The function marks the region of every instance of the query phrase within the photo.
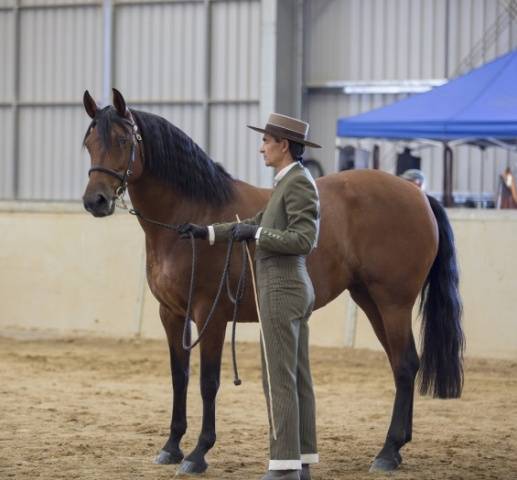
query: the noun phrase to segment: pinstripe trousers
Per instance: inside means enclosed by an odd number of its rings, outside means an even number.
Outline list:
[[[268,410],[270,429],[270,470],[300,469],[302,463],[318,463],[315,417],[315,400],[310,369],[308,341],[309,337],[308,321],[314,305],[314,290],[305,265],[305,256],[279,255],[256,260],[256,265],[259,306],[262,320],[263,340],[266,348],[271,384],[272,406],[269,401],[267,376],[262,348],[262,376]],[[277,439],[272,438],[271,409],[274,417]]]

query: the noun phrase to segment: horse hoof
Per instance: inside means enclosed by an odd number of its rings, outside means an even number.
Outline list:
[[[159,454],[155,457],[154,462],[156,464],[168,465],[169,464],[179,464],[183,459],[183,454],[180,450],[172,453],[164,450],[160,450]]]
[[[379,458],[375,458],[369,470],[370,473],[379,472],[389,472],[395,470],[399,466],[401,462],[401,458],[399,453],[400,460],[395,457],[392,459],[388,459],[377,457]]]
[[[208,464],[203,460],[200,462],[196,462],[188,460],[183,460],[180,465],[177,472],[178,475],[192,475],[204,473],[208,469]]]

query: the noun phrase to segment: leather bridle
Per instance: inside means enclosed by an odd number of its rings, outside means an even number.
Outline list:
[[[91,167],[88,172],[89,177],[93,171],[101,172],[114,177],[121,181],[115,192],[115,196],[117,200],[121,200],[127,188],[129,178],[133,172],[132,168],[134,164],[136,156],[136,147],[142,140],[137,124],[133,119],[129,112],[130,117],[122,120],[129,126],[131,131],[131,146],[127,166],[122,174],[121,173],[113,169],[97,165]]]

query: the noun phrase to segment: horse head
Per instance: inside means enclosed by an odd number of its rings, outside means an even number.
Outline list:
[[[141,175],[143,170],[143,150],[138,126],[121,93],[113,88],[113,106],[99,108],[89,92],[85,91],[83,101],[86,112],[92,120],[85,135],[83,143],[91,156],[91,167],[89,171],[89,180],[83,196],[83,203],[86,210],[98,218],[110,215],[114,212],[116,199],[123,197],[128,185],[135,182]]]

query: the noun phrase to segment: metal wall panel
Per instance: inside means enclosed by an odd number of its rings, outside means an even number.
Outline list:
[[[21,10],[20,79],[20,100],[26,102],[77,102],[86,88],[99,92],[101,87],[102,29],[102,17],[100,9],[93,7],[84,8],[34,9]]]
[[[259,1],[249,2],[216,2],[212,6],[212,17],[210,51],[211,51],[210,98],[213,103],[210,108],[210,153],[213,159],[223,164],[233,176],[256,185],[271,186],[271,176],[264,165],[258,153],[260,142],[260,136],[245,127],[249,124],[259,125],[260,51],[260,30],[261,8]]]
[[[447,0],[335,0],[325,1],[305,0],[305,48],[304,71],[305,83],[310,84],[336,80],[386,80],[416,78],[442,78],[444,74],[445,8]]]
[[[486,31],[493,31],[487,47],[479,49],[479,55],[476,55],[475,62],[469,66],[473,68],[509,51],[515,44],[515,35],[517,28],[514,21],[511,26],[508,13],[501,1],[483,0],[458,0],[449,3],[449,19],[450,25],[449,36],[448,63],[447,67],[450,75],[455,75],[458,66],[478,43]],[[465,68],[461,73],[465,73],[470,68]]]
[[[11,106],[14,98],[13,83],[15,71],[14,70],[14,45],[15,41],[14,34],[14,22],[15,16],[12,10],[1,10],[0,15],[0,125],[0,199],[11,198],[13,194],[14,176],[13,147],[14,132],[13,127],[13,109]],[[9,6],[11,2],[2,2],[0,6],[5,7]]]
[[[260,35],[260,2],[222,2],[213,4],[212,8],[211,63],[211,98],[215,100],[248,100],[259,101],[259,93]]]
[[[122,91],[126,98],[152,100],[202,101],[203,95],[205,72],[204,63],[204,45],[205,41],[204,14],[203,3],[181,3],[180,4],[124,5],[116,8],[115,45],[115,68],[113,84]]]
[[[259,125],[259,105],[218,105],[211,108],[211,121],[212,129],[210,142],[212,146],[211,157],[216,161],[224,165],[232,176],[256,185],[271,186],[272,182],[271,172],[267,171],[259,151],[261,135],[247,128],[246,124]]]
[[[14,73],[13,68],[8,67],[14,65],[14,45],[15,41],[14,34],[14,14],[10,11],[0,11],[0,64],[3,68],[0,68],[0,103],[11,101],[13,96],[13,87]]]
[[[67,7],[63,8],[25,8],[20,11],[21,42],[20,46],[19,123],[19,143],[18,147],[19,183],[18,197],[22,199],[79,200],[86,181],[87,157],[81,150],[81,141],[89,121],[79,102],[85,89],[91,90],[94,94],[101,91],[102,16],[100,9],[95,7]]]
[[[203,115],[203,110],[201,106],[162,105],[151,105],[142,104],[134,107],[134,109],[153,113],[166,119],[171,123],[182,130],[200,146],[202,147],[202,143],[205,137]]]
[[[95,4],[100,5],[102,2],[102,0],[20,0],[20,6],[25,7],[31,7],[35,8],[53,6],[61,6],[65,5],[72,6],[76,6],[88,4]]]
[[[179,3],[177,4],[186,3],[192,4],[197,3],[204,3],[205,0],[113,0],[115,4],[121,5],[136,4],[134,5],[156,4],[160,4],[160,3],[164,4]],[[208,0],[213,1],[215,0]]]
[[[7,199],[12,197],[13,193],[13,176],[14,172],[13,165],[13,126],[12,121],[13,117],[11,108],[7,107],[0,107],[0,199]]]
[[[50,108],[40,107],[38,108],[22,108],[20,112],[20,198],[25,199],[67,200],[74,199],[79,200],[86,184],[89,165],[89,158],[85,150],[81,150],[81,142],[89,122],[88,118],[81,107],[58,107]]]

